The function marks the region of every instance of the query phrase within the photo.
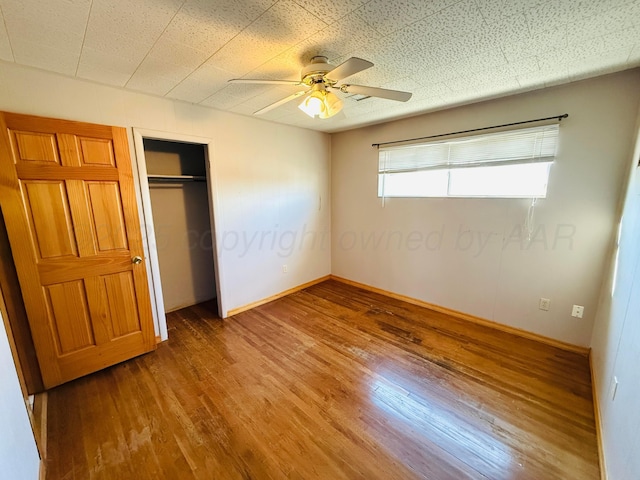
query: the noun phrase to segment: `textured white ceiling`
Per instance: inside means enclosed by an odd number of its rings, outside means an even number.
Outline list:
[[[299,71],[314,55],[326,55],[335,66],[353,55],[372,61],[376,66],[348,79],[350,83],[411,91],[414,97],[407,103],[371,98],[359,101],[346,95],[344,112],[328,120],[310,119],[291,102],[262,116],[269,120],[325,131],[336,131],[408,115],[567,82],[640,66],[640,0],[143,0],[0,0],[0,59],[133,90],[247,115],[296,91],[296,87],[263,85],[227,84],[228,79],[240,77],[299,80]]]

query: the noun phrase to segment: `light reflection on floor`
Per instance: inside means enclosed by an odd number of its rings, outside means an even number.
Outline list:
[[[420,437],[426,441],[434,444],[455,456],[457,452],[462,452],[465,458],[474,458],[473,462],[465,462],[474,465],[485,464],[489,470],[499,469],[506,472],[512,470],[517,464],[509,447],[496,438],[468,423],[462,424],[460,419],[435,403],[423,397],[417,397],[410,393],[401,386],[394,383],[385,377],[378,377],[371,385],[370,397],[374,405],[395,420],[401,420]]]

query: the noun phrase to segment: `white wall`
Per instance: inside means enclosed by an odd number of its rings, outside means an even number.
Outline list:
[[[609,274],[603,285],[600,304],[597,315],[592,338],[592,359],[597,398],[599,402],[606,469],[610,480],[640,478],[640,410],[637,405],[640,394],[640,168],[640,111],[636,128],[638,139],[634,153],[629,155],[631,170],[621,220],[620,234],[612,252]],[[619,382],[613,399],[614,376]]]
[[[640,94],[640,70],[617,74],[332,135],[332,274],[577,345],[589,346],[599,291],[626,166]],[[384,206],[377,196],[377,150],[370,144],[550,116],[569,112],[570,117],[562,122],[558,157],[552,168],[547,198],[538,201],[535,211],[536,232],[532,242],[521,241],[519,234],[531,201],[519,199],[462,199],[398,198],[386,199]],[[572,318],[570,314],[573,303],[585,306],[583,319]],[[551,298],[551,308],[547,313],[538,309],[539,297]]]
[[[217,202],[216,216],[222,293],[227,311],[254,302],[330,273],[330,138],[327,134],[286,126],[170,100],[130,92],[10,64],[2,63],[0,70],[0,109],[13,112],[177,133],[212,138],[214,143],[214,172],[216,183],[213,187]],[[281,272],[284,264],[288,265],[288,273]]]
[[[40,459],[23,398],[15,366],[8,341],[3,319],[0,315],[0,465],[0,477],[15,480],[34,480],[38,478],[39,465]]]

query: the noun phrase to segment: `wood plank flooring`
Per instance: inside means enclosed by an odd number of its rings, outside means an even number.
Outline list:
[[[334,281],[328,281],[223,321],[206,305],[190,307],[168,315],[169,340],[152,353],[53,389],[49,395],[48,480],[131,479],[440,479],[599,479],[599,470],[588,360],[582,356],[476,325]]]

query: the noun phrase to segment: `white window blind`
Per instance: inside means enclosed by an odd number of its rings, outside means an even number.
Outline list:
[[[477,167],[501,166],[530,163],[549,163],[553,161],[556,154],[559,130],[559,124],[538,127],[430,142],[398,146],[385,146],[379,148],[379,173],[382,174]]]

